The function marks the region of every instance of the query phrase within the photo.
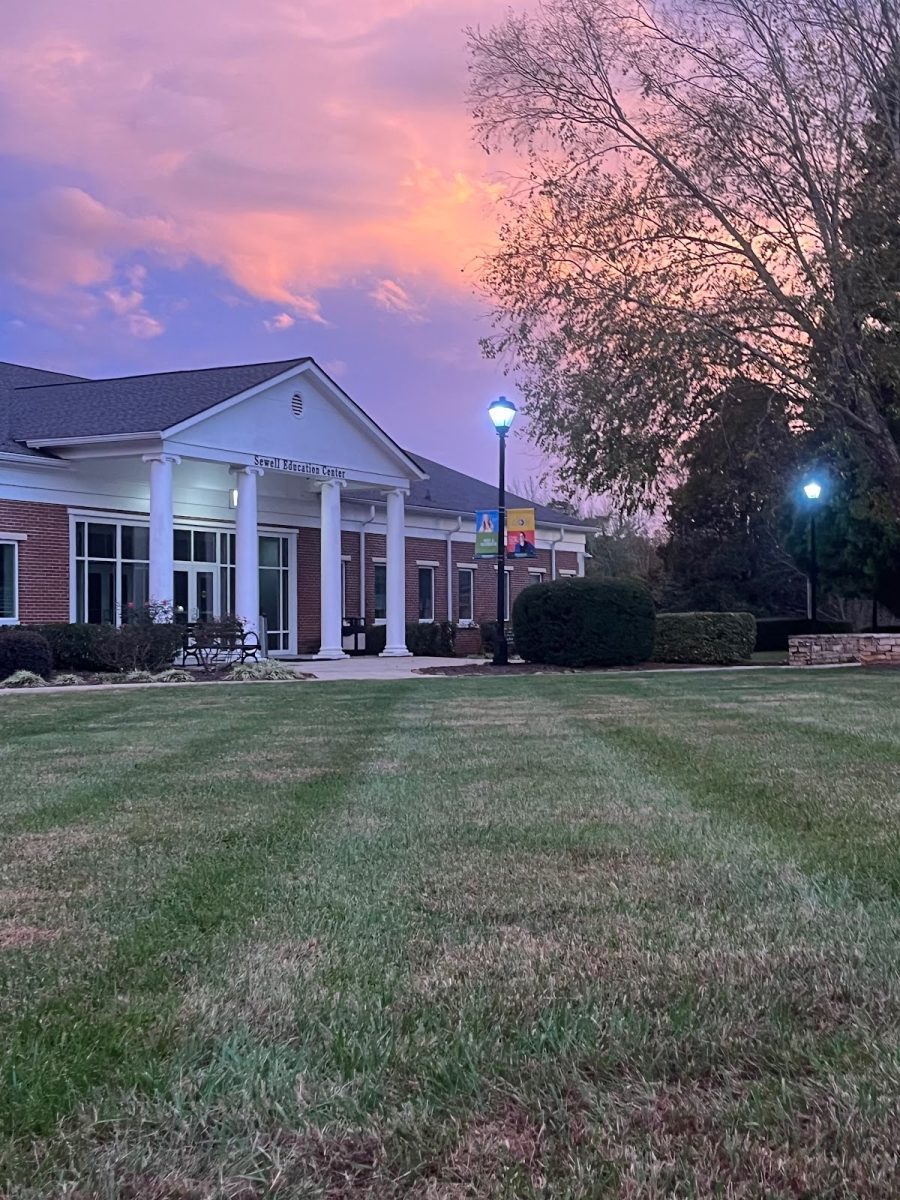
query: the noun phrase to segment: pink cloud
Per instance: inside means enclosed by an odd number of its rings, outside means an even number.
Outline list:
[[[402,314],[414,320],[421,319],[420,307],[402,285],[391,279],[382,279],[369,294],[380,307],[390,312]]]
[[[46,166],[61,183],[28,205],[27,235],[16,245],[0,241],[0,260],[21,284],[43,294],[108,285],[131,253],[175,267],[194,259],[217,269],[248,296],[280,305],[289,316],[321,322],[317,291],[374,276],[409,294],[395,279],[416,277],[444,290],[469,292],[467,268],[492,239],[495,186],[487,182],[482,154],[472,142],[464,101],[465,74],[464,25],[501,15],[506,0],[349,0],[337,8],[330,1],[212,0],[157,0],[133,26],[110,20],[105,3],[46,0],[28,9],[7,32],[0,50],[0,103],[18,115],[0,130],[0,150]],[[377,298],[395,311],[413,311],[395,292]]]
[[[295,319],[288,312],[282,312],[269,319],[263,320],[263,325],[268,332],[273,333],[286,330],[295,325]]]

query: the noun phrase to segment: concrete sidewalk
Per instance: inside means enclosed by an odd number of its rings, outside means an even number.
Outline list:
[[[311,660],[292,662],[285,664],[300,672],[312,674],[319,680],[392,680],[412,678],[431,678],[413,673],[429,667],[462,668],[484,660],[479,659],[426,657],[392,658],[381,658],[377,656],[355,656],[344,660],[330,661],[317,661]]]

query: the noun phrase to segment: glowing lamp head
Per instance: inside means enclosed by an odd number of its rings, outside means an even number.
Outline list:
[[[506,398],[501,396],[491,404],[488,411],[492,422],[499,435],[504,435],[512,425],[517,413],[515,405]]]
[[[804,485],[803,490],[805,495],[808,500],[813,502],[817,501],[821,498],[823,489],[821,484],[814,479]]]

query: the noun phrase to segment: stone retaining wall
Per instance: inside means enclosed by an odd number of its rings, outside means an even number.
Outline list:
[[[900,633],[886,634],[851,634],[809,635],[789,638],[789,663],[794,666],[832,665],[846,663],[872,664],[877,663],[900,665]]]

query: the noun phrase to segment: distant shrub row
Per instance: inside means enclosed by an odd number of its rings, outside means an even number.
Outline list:
[[[660,663],[687,664],[729,665],[747,661],[753,652],[756,639],[756,620],[750,613],[701,613],[659,614],[656,619],[653,660]]]

